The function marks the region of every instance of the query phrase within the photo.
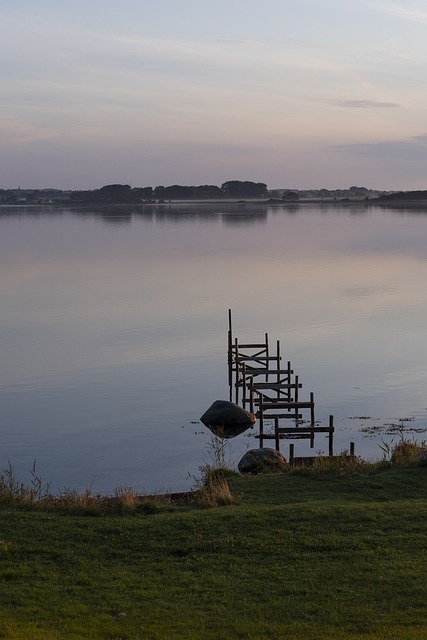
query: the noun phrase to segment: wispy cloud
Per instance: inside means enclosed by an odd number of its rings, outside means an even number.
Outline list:
[[[412,6],[407,2],[403,3],[387,2],[379,2],[375,4],[377,8],[387,13],[409,21],[427,24],[427,10],[421,6]],[[421,4],[425,6],[425,1]]]
[[[354,155],[374,156],[388,158],[397,158],[401,160],[418,160],[422,159],[427,160],[427,134],[416,136],[401,140],[387,140],[370,143],[353,143],[333,146],[332,149]]]
[[[23,145],[41,140],[54,140],[58,137],[58,133],[54,128],[26,120],[19,117],[10,117],[3,114],[0,124],[0,135],[4,146],[11,144],[19,145]]]
[[[335,104],[341,107],[348,108],[359,108],[363,109],[382,108],[394,108],[402,106],[398,103],[390,102],[383,102],[374,100],[358,99],[354,99],[352,100],[340,100],[335,102]]]

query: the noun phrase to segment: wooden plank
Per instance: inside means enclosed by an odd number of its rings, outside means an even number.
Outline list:
[[[240,349],[265,349],[267,348],[267,344],[265,343],[256,343],[248,344],[238,343],[239,350]]]
[[[253,384],[249,381],[252,376],[252,371],[248,373],[248,368],[245,364],[246,374],[246,383],[249,389],[253,387],[253,392],[254,391],[260,395],[263,390],[268,390],[272,391],[281,390],[285,393],[296,389],[302,388],[302,384],[300,382],[298,385],[291,383],[285,383],[277,385],[276,383],[270,383],[266,382]],[[244,382],[242,377],[235,383],[242,386]]]
[[[241,362],[251,361],[260,362],[258,363],[266,362],[272,360],[276,360],[276,356],[263,356],[262,354],[258,355],[259,354],[249,355],[242,355],[238,354],[236,361],[236,362],[240,363]]]
[[[310,409],[314,406],[314,402],[309,401],[303,402],[304,401],[296,402],[286,402],[279,400],[280,401],[268,402],[263,402],[262,405],[264,411],[273,410],[277,410],[284,409],[282,410],[301,409]],[[256,400],[254,404],[257,404]]]
[[[262,415],[265,420],[271,420],[276,418],[283,419],[299,420],[303,418],[302,414],[289,413],[287,414],[282,413],[272,414],[266,414],[263,412],[256,412],[255,414],[257,418],[261,418]]]
[[[277,433],[279,434],[273,433],[264,433],[263,432],[262,439],[268,439],[272,440],[273,439],[277,440],[277,438],[282,439],[309,439],[311,438],[311,434],[307,434],[303,433],[299,434],[285,434]],[[255,435],[255,438],[259,439],[261,438],[259,435]]]
[[[279,427],[278,429],[280,433],[296,433],[300,432],[311,433],[330,433],[331,431],[330,427],[308,427],[302,426],[300,427]]]
[[[251,371],[251,375],[274,375],[281,374],[284,376],[288,374],[292,375],[294,372],[293,370],[281,369],[280,370],[274,369],[269,369],[253,368],[249,366],[251,365],[247,365],[247,371]]]
[[[257,389],[269,389],[273,390],[282,389],[286,390],[298,388],[302,388],[302,383],[284,383],[278,382],[280,383],[274,382],[255,382],[251,384],[256,392]]]

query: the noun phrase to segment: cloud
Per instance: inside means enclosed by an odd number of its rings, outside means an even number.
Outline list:
[[[412,7],[408,6],[408,3],[403,4],[399,4],[388,2],[380,2],[376,4],[377,8],[387,13],[402,19],[423,24],[427,24],[427,12],[425,9],[417,7]]]
[[[346,108],[369,108],[367,109],[376,108],[394,108],[402,106],[398,103],[390,102],[384,102],[373,100],[364,100],[356,99],[354,100],[342,100],[334,102],[339,106]]]
[[[370,143],[361,143],[337,145],[330,148],[337,151],[359,156],[361,155],[366,156],[379,157],[403,160],[427,160],[427,133],[402,140],[387,140]]]

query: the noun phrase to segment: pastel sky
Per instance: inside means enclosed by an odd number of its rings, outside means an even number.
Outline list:
[[[427,0],[411,0],[149,0],[0,0],[1,36],[0,45],[0,187],[90,189],[114,182],[143,186],[179,184],[218,184],[231,179],[263,181],[271,188],[347,188],[353,185],[382,189],[427,189]]]

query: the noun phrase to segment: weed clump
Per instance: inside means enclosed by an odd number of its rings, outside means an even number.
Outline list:
[[[13,504],[18,503],[22,505],[32,505],[39,502],[47,500],[50,494],[49,484],[44,484],[41,478],[36,471],[36,462],[34,461],[30,470],[31,482],[29,486],[20,481],[16,476],[12,465],[9,460],[7,468],[0,474],[0,504]]]
[[[423,466],[427,466],[427,441],[418,442],[417,441],[405,438],[402,433],[399,440],[396,444],[392,439],[390,442],[382,441],[380,448],[383,453],[383,463],[398,466],[412,466],[416,465]]]
[[[229,484],[228,480],[237,474],[232,468],[228,460],[228,442],[220,435],[212,435],[208,448],[208,461],[199,467],[200,477],[195,479],[195,497],[197,504],[210,507],[227,505],[236,503],[236,498]]]
[[[401,440],[393,447],[392,447],[390,460],[392,464],[404,466],[416,465],[420,464],[423,465],[427,464],[427,443],[424,441],[420,443],[402,437]]]
[[[196,493],[196,502],[203,506],[211,507],[220,506],[224,506],[236,503],[236,498],[227,480],[224,476],[219,476],[213,475],[199,487]]]

